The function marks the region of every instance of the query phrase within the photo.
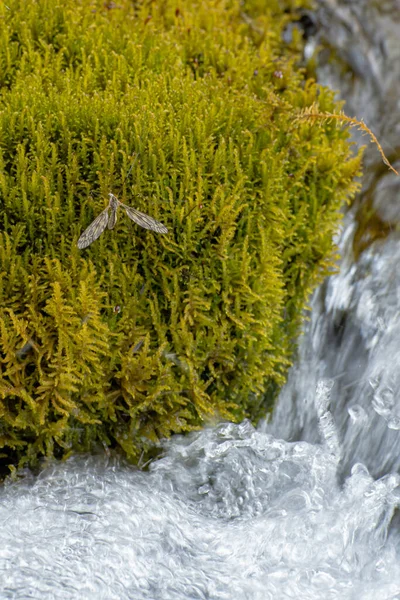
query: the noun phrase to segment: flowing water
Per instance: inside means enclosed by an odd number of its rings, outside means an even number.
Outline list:
[[[355,227],[354,211],[347,213],[339,241],[343,259],[339,273],[329,278],[313,296],[310,318],[301,341],[298,358],[271,420],[261,423],[256,430],[248,421],[238,425],[225,423],[184,438],[176,437],[165,444],[165,456],[151,465],[149,473],[139,471],[112,457],[74,457],[65,463],[49,465],[37,478],[26,472],[17,482],[8,482],[0,491],[0,599],[167,600],[331,600],[400,600],[400,528],[397,508],[400,503],[400,297],[400,241],[396,229],[382,242],[372,244],[355,263],[351,250]],[[391,44],[391,32],[399,30],[386,7],[398,1],[376,3],[366,0],[353,3],[356,31],[363,33],[348,48],[348,58],[355,72],[364,65],[364,77],[355,77],[353,86],[328,62],[320,71],[328,83],[342,83],[349,103],[366,109],[379,125],[383,98],[376,92],[386,71],[385,101],[392,104],[389,117],[392,124],[385,140],[398,133],[399,103],[388,91],[398,78],[397,44]],[[331,29],[323,24],[337,19],[337,38],[344,53],[352,16],[349,2],[321,1],[317,35],[329,37]],[[399,185],[390,175],[375,185],[375,208],[394,223],[400,220],[397,204]],[[397,79],[382,64],[389,55],[397,66]],[[389,33],[383,36],[386,46],[376,41],[382,22]],[[375,38],[369,47],[369,27],[373,25]],[[358,13],[367,7],[367,26]],[[384,135],[385,124],[375,133]],[[361,102],[374,97],[376,103]],[[348,113],[364,116],[354,109]]]
[[[257,430],[247,421],[239,425],[223,424],[184,438],[176,438],[167,443],[165,456],[153,464],[149,473],[140,472],[118,461],[101,457],[77,458],[49,467],[37,478],[28,475],[19,482],[8,484],[0,494],[0,580],[1,598],[177,600],[205,599],[226,600],[329,599],[400,599],[400,534],[390,523],[400,499],[398,475],[389,473],[378,479],[373,478],[364,464],[356,462],[342,482],[340,476],[343,447],[333,415],[329,410],[335,379],[319,379],[316,388],[311,380],[308,398],[313,397],[313,406],[307,409],[315,414],[319,443],[285,441],[270,433],[265,424]],[[272,428],[279,430],[278,417]]]

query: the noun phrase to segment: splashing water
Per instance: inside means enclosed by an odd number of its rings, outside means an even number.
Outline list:
[[[332,393],[332,413],[341,438],[342,460],[340,467],[341,476],[349,474],[354,462],[363,462],[375,477],[400,469],[400,280],[400,245],[397,239],[389,239],[383,244],[372,247],[363,253],[357,265],[344,259],[339,274],[329,278],[316,293],[312,305],[312,318],[300,346],[298,362],[291,372],[288,383],[281,395],[273,421],[266,429],[271,433],[291,440],[302,439],[314,443],[319,441],[316,411],[312,407],[314,390],[320,378],[331,378],[334,382]],[[350,216],[342,238],[342,256],[348,256],[355,226]]]
[[[288,598],[358,600],[400,598],[399,537],[394,531],[388,536],[389,523],[399,500],[399,475],[386,475],[376,482],[363,464],[355,464],[342,487],[338,482],[338,467],[341,457],[341,449],[329,405],[333,380],[319,380],[315,394],[315,405],[322,443],[286,442],[255,428],[247,421],[239,425],[227,424],[167,442],[165,456],[153,464],[149,473],[140,472],[119,461],[101,457],[77,458],[48,467],[37,479],[28,474],[20,481],[7,484],[0,493],[0,598],[179,600],[197,599],[234,600],[275,600]]]

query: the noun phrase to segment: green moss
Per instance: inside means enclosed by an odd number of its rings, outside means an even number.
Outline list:
[[[39,457],[92,449],[98,444],[121,448],[133,461],[158,438],[198,427],[213,413],[227,419],[258,418],[271,405],[265,400],[283,384],[309,293],[333,265],[332,235],[338,224],[340,205],[354,192],[360,157],[352,157],[346,134],[330,123],[293,125],[296,112],[317,101],[320,111],[334,111],[333,93],[308,80],[296,65],[301,39],[284,46],[282,32],[298,2],[255,2],[219,0],[151,3],[60,0],[10,1],[0,6],[0,437],[4,464],[34,464]],[[82,252],[76,246],[80,233],[106,205],[110,189],[122,201],[161,220],[170,230],[166,237],[140,229],[120,214],[118,225]],[[137,158],[130,177],[124,179],[135,154]]]

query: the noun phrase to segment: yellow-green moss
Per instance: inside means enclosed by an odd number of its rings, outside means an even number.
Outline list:
[[[353,192],[360,159],[351,157],[347,135],[333,125],[292,124],[296,112],[317,101],[320,111],[334,111],[333,93],[305,80],[296,63],[301,40],[295,37],[289,47],[282,42],[282,31],[298,3],[217,0],[174,2],[43,0],[28,2],[9,0],[0,6],[0,437],[4,464],[34,464],[39,456],[60,456],[100,444],[122,448],[133,461],[153,440],[199,426],[208,415],[216,414],[229,419],[256,418],[266,410],[266,390],[275,390],[283,383],[308,294],[330,267],[339,207]],[[80,233],[105,206],[110,189],[121,200],[165,222],[170,232],[165,236],[142,230],[121,216],[114,232],[107,231],[87,250],[79,251],[76,244]],[[123,180],[135,154],[137,158],[129,179]]]

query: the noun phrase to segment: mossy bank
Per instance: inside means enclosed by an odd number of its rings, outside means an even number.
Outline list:
[[[301,34],[284,44],[282,34],[297,3],[217,0],[175,2],[106,2],[61,0],[9,1],[0,5],[0,437],[3,465],[34,465],[41,456],[60,456],[105,446],[122,449],[133,462],[159,438],[198,427],[211,415],[229,419],[258,418],[270,407],[273,393],[284,381],[309,293],[329,270],[333,259],[332,235],[337,227],[341,205],[353,192],[361,157],[352,157],[347,135],[334,124],[295,123],[295,114],[316,101],[321,111],[335,111],[333,93],[307,80],[298,65]],[[105,207],[110,190],[122,201],[162,221],[170,230],[166,236],[139,228],[121,214],[116,226],[83,251],[76,246],[79,235]]]

